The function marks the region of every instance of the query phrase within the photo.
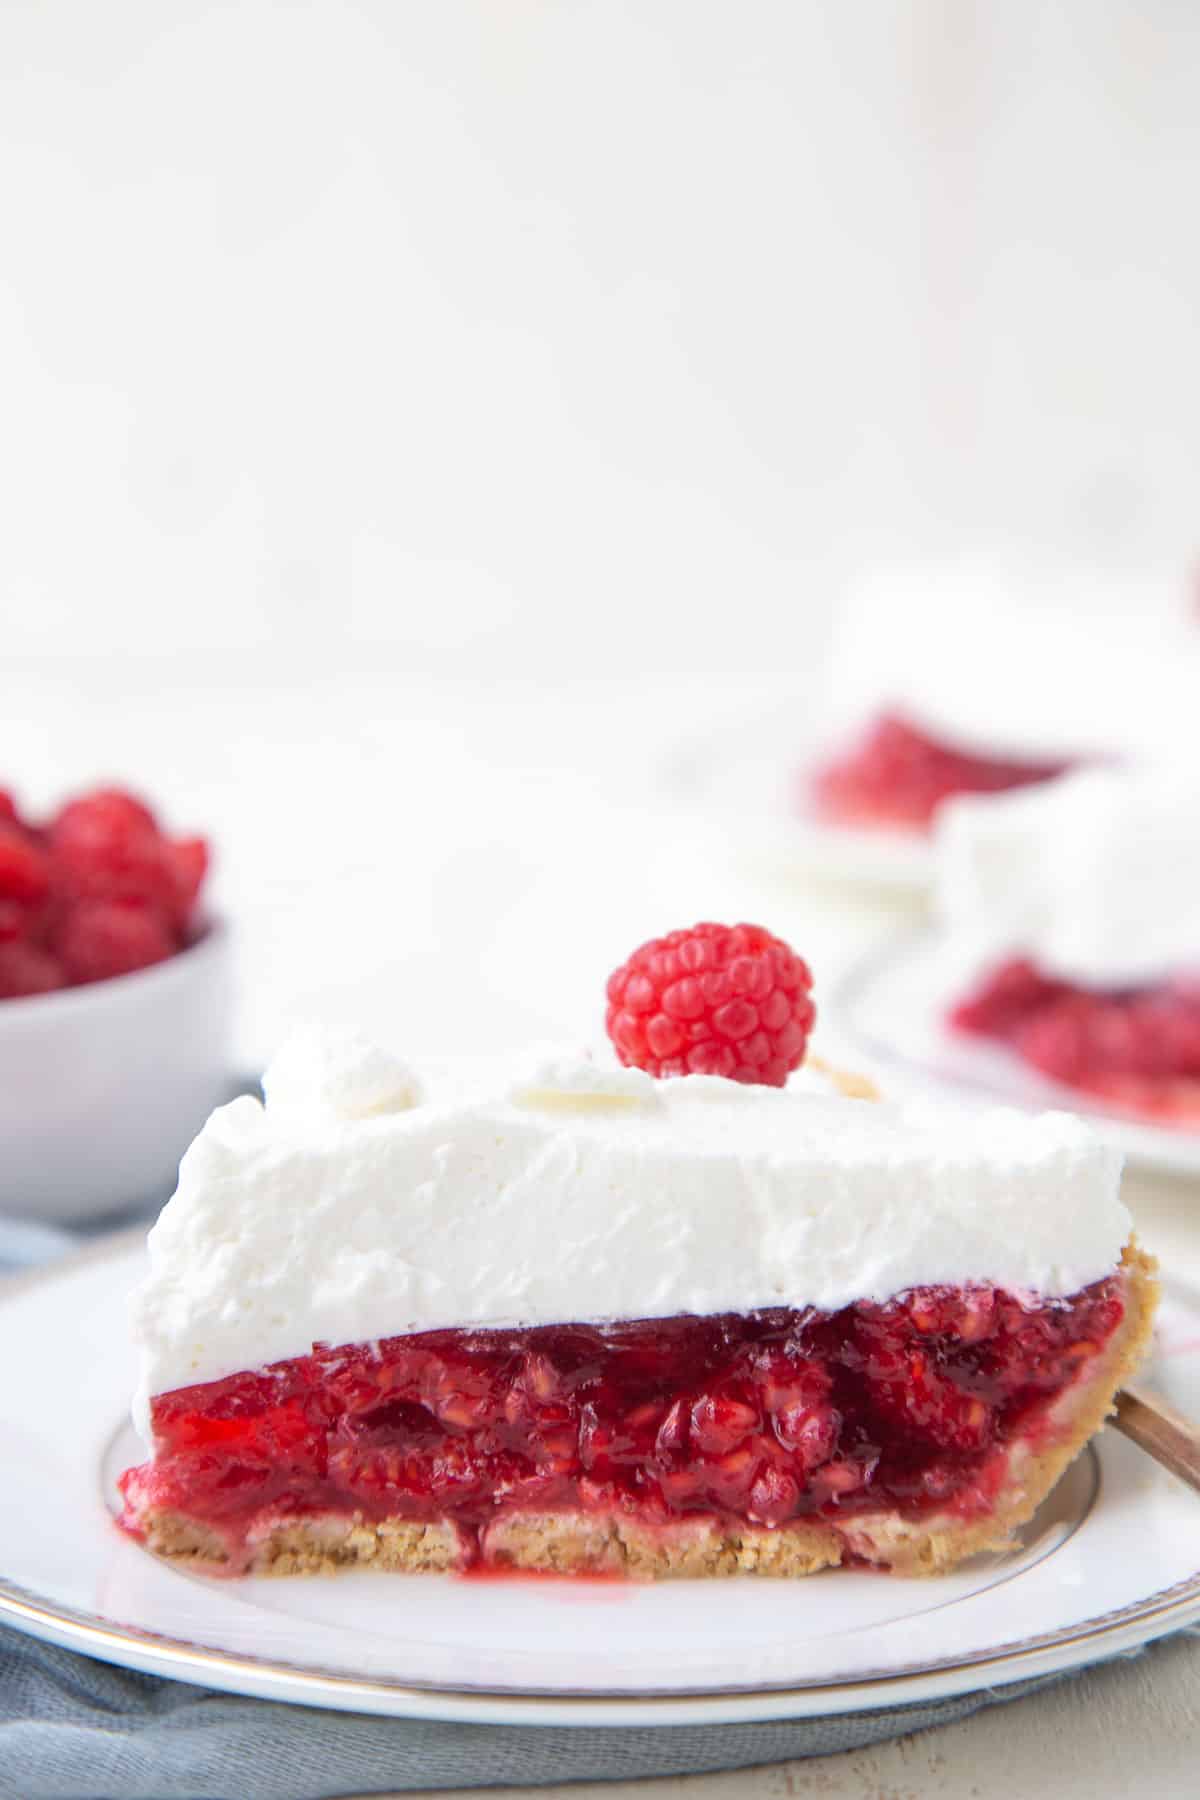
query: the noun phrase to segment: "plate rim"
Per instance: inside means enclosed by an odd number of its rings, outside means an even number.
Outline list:
[[[946,940],[946,934],[932,920],[889,934],[873,945],[842,971],[830,994],[829,1009],[849,1042],[878,1065],[900,1069],[947,1093],[1033,1113],[1054,1110],[1070,1112],[1097,1130],[1110,1134],[1133,1162],[1176,1178],[1195,1178],[1200,1171],[1200,1133],[1174,1131],[1098,1105],[1087,1105],[1083,1094],[1030,1071],[1029,1079],[1038,1081],[1044,1093],[1038,1099],[1021,1100],[970,1074],[958,1076],[943,1075],[918,1056],[892,1045],[860,1021],[859,1010],[881,976],[895,971],[920,952]],[[1196,1163],[1183,1160],[1172,1152],[1181,1145],[1196,1153]]]
[[[918,1703],[1066,1671],[1145,1643],[1200,1618],[1200,1556],[1195,1573],[1166,1588],[1076,1625],[919,1667],[844,1680],[652,1690],[597,1689],[567,1693],[536,1689],[464,1686],[348,1674],[245,1653],[234,1653],[114,1622],[36,1594],[0,1572],[0,1621],[34,1637],[121,1666],[235,1694],[343,1710],[486,1723],[628,1725],[732,1722],[850,1712]],[[0,1304],[93,1264],[118,1261],[144,1243],[145,1227],[136,1225],[35,1268],[0,1277]]]

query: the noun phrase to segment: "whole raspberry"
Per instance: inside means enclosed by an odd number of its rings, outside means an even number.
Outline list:
[[[83,900],[71,908],[57,936],[55,947],[71,983],[86,983],[132,972],[169,958],[177,946],[160,917],[150,907],[130,901]]]
[[[103,788],[64,805],[50,828],[49,841],[60,889],[73,901],[134,901],[154,909],[175,931],[182,931],[199,890],[207,865],[207,849],[202,839],[171,840],[162,834],[151,811],[137,798],[121,790]]]
[[[0,896],[0,943],[22,938],[26,935],[30,909],[16,901]]]
[[[206,841],[198,837],[174,839],[168,846],[168,857],[176,893],[176,911],[181,922],[185,921],[199,894],[209,863],[209,853]]]
[[[50,888],[50,864],[44,852],[16,826],[0,821],[0,897],[25,903],[36,903],[44,898]]]
[[[815,1016],[809,967],[783,942],[759,926],[701,923],[690,929],[674,931],[639,948],[609,979],[606,1027],[620,1059],[658,1077],[703,1074],[780,1087],[802,1061]]]
[[[123,789],[100,788],[76,797],[62,805],[50,828],[57,839],[69,841],[72,837],[81,834],[86,838],[98,833],[110,839],[140,832],[158,833],[158,825],[155,815],[143,801]]]
[[[0,941],[0,999],[23,998],[55,990],[65,985],[65,977],[57,960],[43,950],[23,940]]]

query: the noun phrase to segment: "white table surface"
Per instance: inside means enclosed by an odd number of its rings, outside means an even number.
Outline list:
[[[334,671],[276,665],[235,669],[115,664],[0,672],[0,703],[6,719],[6,778],[37,801],[102,773],[133,779],[164,797],[180,827],[211,829],[220,846],[219,892],[242,936],[242,1005],[238,1034],[242,1064],[256,1066],[292,1018],[319,1015],[364,1021],[403,1054],[501,1047],[538,1038],[585,1043],[601,1031],[605,975],[641,939],[702,917],[757,919],[784,935],[813,962],[819,1002],[840,969],[915,914],[905,906],[750,862],[710,824],[679,812],[667,777],[681,741],[713,721],[779,692],[780,683],[526,681],[502,686],[420,678],[395,667]],[[1196,1794],[1200,1780],[1200,1640],[1177,1640],[959,1724],[863,1752],[732,1774],[597,1787],[598,1795],[726,1800],[808,1795],[859,1800],[1016,1800],[1043,1793],[1063,1800]],[[1127,1185],[1144,1241],[1165,1260],[1200,1272],[1200,1187],[1135,1178]],[[837,1022],[826,1008],[819,1018],[818,1046],[838,1054]],[[552,1796],[561,1788],[504,1791]]]

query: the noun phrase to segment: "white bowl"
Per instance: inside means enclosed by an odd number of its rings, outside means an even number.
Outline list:
[[[188,949],[145,970],[48,995],[0,1001],[0,1212],[70,1223],[167,1198],[174,1187],[179,1158],[213,1106],[227,1096],[230,1083],[231,963],[228,927],[216,919]]]

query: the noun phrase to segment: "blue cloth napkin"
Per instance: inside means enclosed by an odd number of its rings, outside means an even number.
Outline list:
[[[53,1259],[74,1247],[77,1241],[71,1234],[60,1228],[36,1222],[12,1219],[0,1219],[0,1276]]]
[[[931,1726],[955,1722],[994,1702],[1017,1699],[1056,1676],[930,1703],[809,1719],[738,1725],[626,1728],[506,1727],[370,1717],[242,1698],[124,1670],[0,1628],[0,1800],[332,1800],[342,1795],[608,1780],[712,1772],[861,1748]],[[45,1226],[0,1220],[0,1273],[44,1261],[75,1246],[77,1237]]]
[[[1020,1698],[1050,1678],[928,1704],[795,1721],[636,1728],[505,1727],[370,1717],[239,1698],[123,1670],[0,1629],[0,1800],[333,1800],[337,1796],[452,1788],[535,1785],[713,1772],[863,1748],[900,1735],[959,1720],[988,1704]]]

